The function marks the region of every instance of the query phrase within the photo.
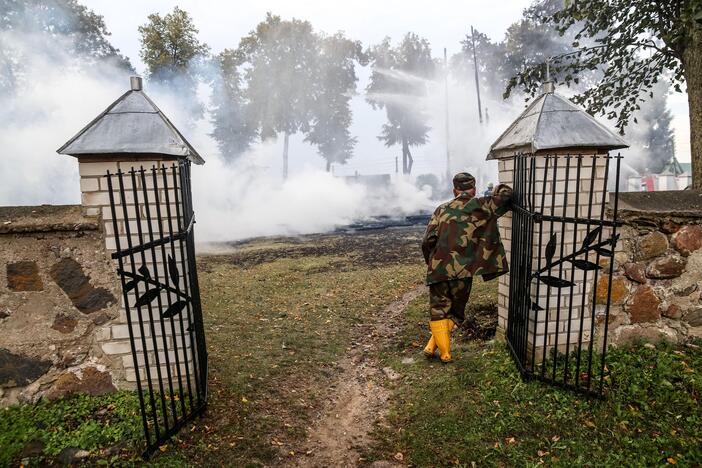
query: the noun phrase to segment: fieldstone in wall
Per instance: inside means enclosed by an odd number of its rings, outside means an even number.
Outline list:
[[[621,266],[629,261],[629,257],[628,254],[622,251],[619,251],[614,253],[614,270],[618,270]],[[611,257],[599,256],[599,265],[603,270],[608,271],[610,265]],[[597,255],[595,257],[592,261],[596,261]]]
[[[89,279],[84,273],[81,265],[72,258],[63,258],[51,268],[50,274],[53,279],[69,297],[77,309],[86,314],[103,309],[112,303],[116,302],[115,297],[106,288],[95,288],[90,284]]]
[[[664,279],[675,278],[681,275],[685,269],[686,264],[687,262],[685,258],[677,254],[671,254],[657,259],[650,263],[646,269],[646,275],[648,278],[659,279]]]
[[[10,291],[20,292],[25,291],[43,291],[43,284],[39,274],[39,270],[36,262],[30,261],[22,261],[20,262],[6,264],[7,280],[7,286]]]
[[[53,329],[65,334],[73,332],[78,323],[77,319],[65,314],[61,313],[57,314],[51,327]]]
[[[689,325],[693,327],[702,326],[702,308],[696,308],[696,309],[689,311],[685,314],[684,319]]]
[[[51,388],[45,395],[48,400],[56,400],[77,393],[83,393],[93,395],[100,395],[116,391],[109,372],[105,371],[101,371],[97,368],[92,366],[80,369],[73,372],[67,372],[58,377]]]
[[[11,387],[27,385],[34,381],[47,372],[51,366],[51,361],[34,358],[24,355],[15,354],[4,348],[0,348],[0,387]]]
[[[627,278],[633,281],[641,284],[646,283],[646,278],[645,273],[646,269],[644,263],[628,263],[624,265],[624,273]]]
[[[697,291],[698,287],[697,283],[688,283],[684,281],[682,281],[673,284],[671,288],[671,292],[676,296],[684,297],[688,297]]]
[[[670,304],[665,311],[661,313],[665,317],[673,319],[680,319],[682,316],[682,309],[679,305],[675,304]]]
[[[681,226],[680,224],[671,220],[665,220],[661,225],[660,227],[661,231],[667,234],[672,234],[680,230]]]
[[[612,290],[610,301],[611,305],[622,304],[626,298],[629,292],[627,282],[622,276],[612,276],[611,287]],[[596,300],[596,304],[607,304],[609,276],[607,275],[601,275],[597,283]]]
[[[59,358],[59,362],[58,367],[65,369],[71,367],[76,366],[82,363],[88,356],[88,350],[81,347],[70,349],[61,351]]]
[[[659,307],[661,302],[655,293],[652,287],[648,285],[640,285],[634,292],[629,299],[626,309],[630,316],[631,323],[654,322],[660,318],[660,314]]]
[[[641,341],[656,343],[663,341],[677,342],[677,334],[657,327],[644,327],[633,325],[629,326],[624,326],[618,329],[616,334],[615,343],[621,345],[629,344]]]
[[[686,225],[674,234],[672,235],[671,239],[673,247],[684,256],[687,256],[702,247],[702,226],[698,225]]]
[[[624,325],[630,324],[628,314],[624,311],[622,306],[611,306],[609,311],[608,320],[608,329],[612,330]],[[602,327],[604,324],[604,320],[606,308],[603,304],[596,307],[595,314],[595,323],[598,327]]]
[[[113,319],[113,317],[108,314],[104,312],[101,313],[96,315],[92,320],[94,324],[99,326],[103,325]]]
[[[658,231],[653,231],[641,237],[638,242],[638,249],[636,259],[639,260],[646,260],[657,257],[662,254],[668,249],[669,245],[668,239],[666,235]]]

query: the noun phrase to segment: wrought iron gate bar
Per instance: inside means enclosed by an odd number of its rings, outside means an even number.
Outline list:
[[[563,374],[563,383],[567,385],[568,371],[568,363],[570,348],[570,341],[572,325],[572,321],[569,316],[567,328],[566,339],[565,366]],[[577,158],[576,181],[574,214],[577,216],[579,212],[580,181],[582,162],[582,157]],[[574,288],[570,287],[569,290],[569,310],[573,310],[573,294]],[[575,246],[577,242],[577,226],[573,226],[573,238],[572,245]],[[571,279],[575,279],[575,262],[571,262]],[[577,255],[573,254],[573,259],[577,258]],[[585,248],[580,250],[588,251],[586,246]],[[565,215],[563,218],[565,223],[566,218]]]
[[[187,229],[172,236],[167,236],[163,238],[145,243],[130,249],[128,248],[118,252],[114,252],[110,255],[112,259],[116,259],[119,257],[125,257],[131,255],[129,254],[137,253],[148,250],[152,248],[167,244],[171,242],[171,240],[175,241],[184,239],[189,234],[193,227],[195,222],[194,217],[192,218]],[[155,202],[158,202],[157,196]]]
[[[591,226],[601,226],[608,227],[621,226],[624,224],[620,221],[600,220],[594,220],[583,218],[569,217],[542,215],[539,213],[533,213],[534,222],[538,223],[544,221],[558,221],[565,220],[565,222],[573,224],[585,224]]]
[[[207,357],[194,251],[194,217],[190,187],[190,162],[180,161],[170,166],[135,169],[106,174],[116,249],[111,258],[118,260],[117,272],[122,284],[124,306],[146,444],[144,456],[148,457],[189,421],[205,410],[207,399]],[[165,213],[161,205],[160,192],[164,197]],[[125,191],[125,177],[132,185]],[[122,216],[118,217],[117,205],[121,205]],[[130,220],[128,205],[134,212]],[[126,239],[126,246],[122,246],[122,239]],[[125,232],[123,238],[119,223]],[[174,230],[174,215],[177,226]]]
[[[603,299],[597,297],[598,279],[601,256],[613,257],[618,237],[616,230],[621,224],[616,217],[621,156],[597,155],[555,155],[543,157],[530,154],[518,154],[513,157],[515,202],[512,214],[511,264],[507,329],[506,336],[509,349],[518,368],[524,378],[533,378],[593,395],[602,395],[606,376],[606,339],[611,296],[610,286],[614,259],[609,260],[609,274],[606,279],[607,297],[602,310],[595,304]],[[605,219],[610,162],[617,161],[614,199],[613,220]],[[604,331],[595,327],[595,318],[604,316]],[[598,217],[593,217],[593,209],[596,205]],[[545,163],[537,165],[537,159],[543,158]],[[566,183],[555,184],[563,176]],[[588,278],[590,270],[594,272],[592,281]],[[597,377],[600,381],[593,388],[593,381]],[[587,205],[587,217],[581,213]],[[598,345],[597,356],[594,349],[595,341]],[[600,192],[595,203],[595,191]],[[597,168],[604,169],[604,176]],[[556,199],[556,187],[560,193]]]
[[[588,378],[587,383],[587,390],[590,391],[592,384],[592,368],[593,360],[594,340],[590,340],[588,344],[588,369],[587,374]],[[595,270],[594,274],[593,297],[597,297],[598,278],[599,270]],[[594,329],[596,301],[592,300],[591,317],[591,329]],[[600,218],[604,218],[605,210],[604,196],[603,199],[600,211]],[[609,174],[609,164],[605,164],[605,181],[607,181]],[[598,251],[596,254],[596,263],[599,264],[600,258]],[[598,235],[598,242],[601,242],[602,236],[602,231],[600,231]],[[606,288],[611,290],[611,276]],[[605,321],[608,322],[608,312],[605,317]],[[612,251],[614,251],[614,244],[612,247]],[[608,311],[608,305],[607,307],[607,313]]]
[[[541,377],[546,378],[546,368],[548,343],[549,317],[551,290],[550,286],[547,283],[547,298],[545,312],[545,319],[543,353],[542,360]],[[552,188],[556,187],[556,182],[558,170],[558,161],[559,157],[555,155],[553,167],[554,165],[553,175]],[[553,215],[555,203],[556,190],[551,190],[551,211]],[[553,226],[554,220],[551,220],[549,230],[549,239],[553,239]],[[542,259],[543,258],[539,258],[539,265]],[[534,325],[538,328],[538,322]],[[557,334],[557,329],[558,323],[555,330]],[[545,172],[544,177],[548,176]],[[548,245],[546,250],[548,253]],[[537,301],[540,299],[537,296]]]
[[[547,266],[533,272],[532,277],[536,278],[539,274],[544,272],[550,270],[553,266],[561,264],[565,261],[569,261],[576,258],[578,256],[593,250],[596,250],[601,247],[612,244],[612,239],[607,240],[603,241],[593,244],[586,248],[582,248],[575,252],[566,256],[561,257],[560,259],[554,262],[548,264]],[[618,240],[618,235],[616,235],[616,240]]]
[[[176,218],[178,230],[182,230],[182,219],[190,214],[189,208],[184,206],[182,216],[180,208],[182,202],[184,205],[186,197],[185,193],[187,186],[184,179],[186,175],[182,169],[178,178],[175,172],[172,173],[174,188],[174,198],[176,210]],[[193,404],[192,386],[190,376],[190,367],[187,359],[184,359],[185,367],[187,376],[186,385],[188,389],[188,399],[191,407]],[[184,274],[188,268],[185,263],[185,256],[182,242],[179,246],[181,265],[184,275],[184,284],[187,288],[187,275]],[[189,324],[193,324],[189,303],[186,303],[187,320]],[[181,332],[181,339],[184,350],[186,347],[185,336],[185,332]],[[179,314],[180,330],[184,330],[183,316]],[[196,379],[195,385],[197,394],[200,390]],[[182,193],[178,191],[179,180]],[[181,196],[182,201],[179,198],[179,193]],[[187,220],[188,224],[192,218]],[[178,341],[174,337],[174,341]],[[192,334],[190,336],[192,341]]]
[[[613,257],[609,263],[609,281],[607,294],[605,318],[603,337],[603,350],[601,357],[601,369],[598,393],[602,395],[605,369],[605,352],[607,347],[608,333],[608,328],[609,322],[608,318],[610,309],[612,289],[611,286],[611,279],[613,275],[614,259]],[[621,157],[616,158],[616,171],[615,178],[616,182],[615,187],[613,214],[614,218],[616,221],[618,206],[619,183],[621,163]],[[612,248],[612,252],[614,250],[618,236],[616,232],[617,225],[613,226],[612,237],[613,241]]]
[[[534,323],[532,339],[532,354],[531,367],[532,373],[536,365],[536,348],[539,312],[539,307],[530,307],[534,314]],[[549,158],[545,158],[544,175],[542,183],[540,210],[539,213],[543,213],[545,205],[546,195],[547,177],[549,165]],[[539,234],[537,263],[542,257],[543,235],[543,223],[539,223]],[[536,280],[536,293],[535,295],[538,301],[540,297],[540,282]],[[536,184],[534,177],[532,177],[531,182]]]
[[[140,410],[147,447],[151,445],[151,441],[148,420],[141,381],[139,373],[139,367],[135,365],[135,373],[137,390],[140,406]],[[114,234],[117,239],[119,238],[119,233],[116,220],[117,218],[112,179],[112,175],[108,169],[106,177],[107,179],[110,208],[113,221]],[[136,356],[137,354],[133,330],[132,321],[128,314],[127,323],[128,333],[130,340],[130,345],[132,356]],[[120,275],[121,288],[123,295],[123,300],[126,308],[129,301],[128,291],[126,285],[125,277]],[[122,257],[117,257],[118,264],[121,271],[124,267]],[[117,249],[119,249],[119,240],[117,240]],[[121,174],[118,176],[121,181]]]
[[[158,223],[159,237],[167,241],[159,245],[162,259],[168,258],[165,247],[167,242],[171,247],[171,258],[175,258],[174,242],[183,238],[172,234],[172,229],[169,229],[169,235],[165,236],[162,219],[163,220],[160,201],[159,197],[155,197],[155,204],[157,219],[162,220]],[[180,405],[181,414],[186,415],[187,411],[185,405],[185,399],[183,391],[183,381],[182,370],[178,353],[176,351],[175,356],[178,386],[178,398]],[[159,170],[154,166],[151,171],[152,180],[154,192],[158,193],[159,184],[158,179]],[[174,342],[177,332],[172,314],[169,318],[170,329]],[[169,291],[172,289],[170,285],[171,279],[169,278],[171,274],[166,275],[164,271],[165,286]],[[168,206],[170,207],[170,203],[168,200],[168,185],[164,179],[165,198]],[[169,293],[167,296],[168,311],[173,307],[173,300]],[[176,289],[179,296],[183,293]],[[170,215],[167,222],[171,222]],[[177,341],[174,344],[177,349]],[[178,427],[177,421],[174,427]],[[187,294],[183,297],[187,298]],[[165,167],[162,172],[165,172]]]
[[[580,376],[581,354],[582,353],[578,352],[576,360],[575,385],[578,389],[580,385]],[[593,199],[593,190],[590,190],[588,197],[588,219],[590,219],[592,215]],[[579,342],[582,342],[583,327],[585,314],[581,312],[579,335]],[[594,180],[596,173],[596,159],[594,159],[591,170],[590,180]],[[586,295],[583,293],[581,300],[581,311],[585,311],[586,301]],[[593,298],[595,296],[597,281],[597,269],[593,274],[594,278],[593,283],[595,287],[593,291]],[[584,273],[584,278],[583,283],[587,285],[587,276],[588,272],[587,269]],[[593,319],[590,324],[590,329],[594,328],[594,314]],[[590,227],[587,223],[586,228],[589,232]],[[589,371],[587,375],[589,382],[590,378]],[[608,179],[605,175],[605,182]]]
[[[623,225],[622,221],[600,220],[594,220],[586,218],[563,216],[544,215],[540,212],[531,210],[520,206],[513,207],[513,211],[519,211],[531,217],[535,223],[540,223],[546,221],[560,221],[565,220],[565,222],[573,224],[583,224],[608,227],[619,226]]]

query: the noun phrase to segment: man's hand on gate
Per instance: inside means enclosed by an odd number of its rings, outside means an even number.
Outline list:
[[[513,190],[509,185],[505,184],[499,184],[499,185],[495,187],[493,191],[492,196],[497,196],[507,198],[511,198],[513,194]]]

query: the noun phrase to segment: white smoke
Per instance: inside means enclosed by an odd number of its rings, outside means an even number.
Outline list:
[[[353,98],[354,121],[351,131],[359,140],[355,156],[347,166],[335,166],[335,174],[387,174],[392,181],[381,188],[349,183],[322,170],[324,163],[313,147],[303,142],[300,135],[292,136],[290,149],[291,171],[289,179],[284,181],[281,176],[282,140],[259,143],[234,163],[224,163],[211,136],[211,117],[207,111],[201,120],[193,122],[187,112],[194,106],[177,90],[146,82],[145,91],[185,135],[206,161],[206,165],[193,167],[193,191],[199,241],[226,241],[258,236],[289,235],[329,231],[339,226],[378,216],[401,217],[408,214],[431,211],[439,201],[429,188],[417,189],[412,180],[420,174],[436,174],[445,190],[451,187],[446,178],[446,107],[448,101],[450,128],[450,172],[469,171],[477,177],[479,191],[496,178],[496,164],[484,161],[490,144],[522,110],[518,106],[483,101],[483,107],[489,107],[490,120],[482,125],[478,123],[474,84],[450,80],[447,102],[443,79],[431,80],[393,72],[394,77],[411,81],[422,80],[428,90],[425,98],[393,95],[387,98],[405,100],[408,108],[421,106],[428,115],[430,130],[428,145],[412,148],[415,164],[412,178],[395,173],[394,160],[401,148],[384,148],[377,138],[385,119],[385,112],[372,110],[361,93]],[[28,33],[1,32],[0,42],[24,56],[22,84],[12,96],[0,96],[0,143],[5,152],[0,161],[0,205],[75,204],[80,202],[78,164],[74,158],[56,154],[55,150],[81,129],[127,89],[128,73],[107,63],[86,65],[67,53],[69,39],[41,40]],[[210,91],[207,85],[201,84],[196,98],[207,107]],[[360,69],[359,90],[365,87],[369,69]]]
[[[22,57],[22,78],[13,95],[0,97],[0,146],[4,152],[0,160],[0,205],[73,204],[80,202],[80,194],[77,163],[73,158],[57,155],[55,151],[110,103],[121,91],[118,81],[124,84],[126,77],[117,81],[117,69],[106,75],[102,69],[81,66],[76,58],[67,56],[64,51],[69,49],[61,38],[57,38],[49,44],[49,49],[45,48],[46,42],[31,34],[21,34],[5,31],[0,33],[0,45]]]
[[[297,234],[328,231],[338,226],[379,215],[403,215],[431,209],[436,202],[430,200],[430,193],[415,189],[409,181],[398,179],[385,189],[373,191],[362,185],[350,184],[321,170],[321,161],[313,148],[298,141],[297,150],[310,161],[297,168],[285,182],[280,175],[280,142],[267,142],[258,145],[234,164],[225,164],[219,155],[216,144],[209,135],[211,128],[208,113],[198,122],[188,121],[188,105],[177,91],[147,84],[144,89],[206,159],[207,164],[193,168],[193,191],[198,223],[198,239],[202,241],[234,240],[257,236]],[[74,135],[127,89],[129,74],[108,64],[84,67],[77,58],[65,54],[68,39],[58,39],[40,48],[31,34],[1,32],[0,42],[24,56],[21,85],[9,96],[1,96],[0,117],[0,143],[5,153],[0,160],[0,205],[80,204],[78,165],[73,157],[56,154],[56,149]],[[200,101],[207,103],[208,88],[201,84]]]
[[[262,236],[293,235],[330,231],[337,227],[381,215],[400,217],[410,214],[433,209],[436,202],[431,200],[431,192],[419,190],[403,178],[397,178],[387,187],[373,189],[361,184],[350,183],[309,163],[292,173],[286,181],[281,178],[281,141],[271,141],[258,144],[232,164],[224,163],[213,140],[209,135],[211,127],[207,116],[191,125],[189,141],[207,161],[203,166],[193,166],[193,195],[197,221],[198,239],[205,242],[228,241]],[[178,96],[156,91],[151,95],[176,126],[187,127],[187,116],[179,110]],[[205,101],[206,88],[201,87],[200,97]],[[307,153],[312,154],[314,150],[308,146]]]

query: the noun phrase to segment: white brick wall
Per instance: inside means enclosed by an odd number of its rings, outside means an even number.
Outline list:
[[[151,240],[150,230],[155,240],[169,233],[168,210],[174,231],[178,230],[179,221],[183,225],[182,199],[176,206],[176,194],[173,188],[172,161],[139,161],[87,162],[78,160],[83,211],[86,216],[101,216],[105,237],[105,244],[109,254],[117,250],[117,236],[122,250],[128,246],[127,227],[129,227],[132,245],[138,245],[138,228],[142,229],[144,243]],[[154,346],[160,350],[159,359],[164,375],[166,371],[164,364],[164,338],[166,349],[173,350],[173,338],[177,340],[181,366],[184,370],[184,352],[190,363],[190,371],[192,375],[192,354],[189,350],[190,344],[186,338],[186,351],[182,350],[183,335],[189,325],[187,310],[183,311],[182,329],[180,319],[176,316],[173,328],[169,319],[165,319],[162,327],[158,312],[158,298],[152,302],[153,324],[149,320],[150,315],[147,306],[142,311],[144,340],[142,340],[142,328],[138,323],[137,309],[132,308],[132,330],[135,337],[135,346],[142,362],[144,348],[150,353],[149,362],[153,372],[152,378],[156,378]],[[126,310],[124,308],[124,298],[120,296],[121,311],[118,318],[98,331],[98,343],[105,354],[119,358],[126,372],[126,381],[135,382],[134,362],[131,351]],[[163,249],[157,248],[155,256],[149,251],[135,256],[136,268],[146,263],[153,278],[163,283],[167,272],[166,259],[170,254],[176,259],[180,275],[179,285],[183,288],[185,268],[179,247],[177,243],[173,252],[168,244]],[[110,204],[109,186],[105,176],[108,170],[114,175],[119,170],[125,173],[122,180],[125,191],[124,200],[126,204],[127,221],[121,205],[116,206],[117,230],[116,234]],[[135,185],[128,171],[141,168],[147,169],[144,181],[152,222],[146,220],[147,212],[140,173],[135,175]],[[150,170],[153,166],[169,168],[166,173],[169,190],[167,194],[163,187],[162,173],[158,173],[155,185]],[[177,299],[176,295],[163,292],[159,297],[164,308]],[[116,203],[122,204],[117,178],[113,177],[113,196]],[[157,222],[156,199],[160,204],[162,223]],[[133,289],[128,295],[131,305],[137,300]],[[133,187],[136,187],[139,209],[137,213]],[[130,259],[125,258],[125,267],[131,271]],[[175,361],[175,352],[169,351],[169,357]],[[142,363],[141,381],[146,378]],[[143,283],[139,284],[141,294],[145,291]],[[175,376],[175,363],[171,362],[172,370]],[[158,186],[158,191],[154,190],[154,185]],[[115,269],[119,265],[115,259]],[[176,214],[181,213],[180,221]],[[137,214],[141,221],[137,223]]]

